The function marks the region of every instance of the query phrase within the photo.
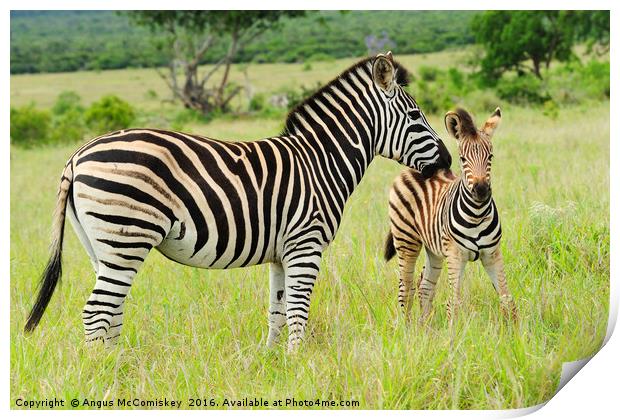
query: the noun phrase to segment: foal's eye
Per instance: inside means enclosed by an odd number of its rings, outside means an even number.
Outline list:
[[[419,119],[421,115],[419,110],[408,111],[408,116],[414,120],[415,120]]]
[[[460,161],[463,163],[467,162],[465,161],[467,160],[463,157],[460,157]]]

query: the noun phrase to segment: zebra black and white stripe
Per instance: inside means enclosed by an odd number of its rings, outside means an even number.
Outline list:
[[[422,311],[422,319],[426,319],[430,311],[443,259],[447,259],[449,280],[452,294],[447,306],[449,320],[453,321],[460,301],[460,288],[466,262],[480,259],[500,297],[503,312],[516,319],[516,309],[506,282],[500,247],[501,227],[498,211],[491,196],[491,169],[492,149],[491,138],[501,118],[499,107],[480,130],[476,129],[470,115],[462,109],[446,114],[445,121],[447,129],[457,141],[463,174],[458,178],[449,170],[440,170],[433,177],[426,179],[413,170],[404,170],[396,179],[390,192],[389,203],[391,230],[386,242],[385,258],[389,260],[397,253],[400,267],[399,302],[409,318],[414,289],[413,276],[416,260],[423,246],[426,252],[426,262],[417,285]]]
[[[450,165],[450,156],[439,137],[430,126],[414,100],[401,86],[407,71],[387,54],[364,60],[353,66],[292,111],[281,136],[249,142],[228,142],[177,132],[149,129],[122,130],[95,139],[74,153],[63,171],[54,223],[52,256],[43,277],[40,293],[26,325],[27,332],[37,325],[50,299],[60,274],[60,262],[65,209],[96,271],[96,285],[82,313],[87,339],[115,342],[119,336],[123,319],[123,305],[135,276],[150,250],[155,248],[172,260],[191,266],[209,268],[228,268],[270,263],[269,345],[274,344],[284,324],[289,323],[288,346],[292,349],[303,339],[313,287],[317,276],[322,253],[336,233],[347,201],[374,157],[380,155],[396,160],[427,175]]]

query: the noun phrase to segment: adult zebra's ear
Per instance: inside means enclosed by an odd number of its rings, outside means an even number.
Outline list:
[[[378,87],[387,92],[391,91],[395,83],[394,79],[395,71],[391,51],[386,55],[378,54],[373,63],[372,72],[373,81]]]
[[[501,120],[501,111],[499,107],[497,107],[493,114],[489,118],[485,123],[481,130],[490,137],[492,137]]]

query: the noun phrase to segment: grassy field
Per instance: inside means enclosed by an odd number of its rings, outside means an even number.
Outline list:
[[[16,399],[73,398],[110,399],[123,398],[171,398],[186,401],[191,398],[241,399],[245,397],[358,400],[364,409],[499,409],[531,406],[549,399],[557,386],[563,362],[583,358],[597,351],[605,334],[609,299],[609,103],[563,109],[555,121],[537,110],[502,106],[504,118],[494,140],[493,192],[501,214],[504,233],[503,248],[508,281],[521,315],[520,326],[505,325],[500,315],[497,296],[479,264],[469,266],[464,283],[463,308],[454,333],[448,330],[445,312],[448,285],[444,268],[429,329],[406,324],[397,307],[397,263],[385,263],[380,256],[387,227],[387,195],[392,180],[402,167],[378,157],[347,206],[338,236],[325,254],[310,311],[310,337],[298,354],[286,355],[285,344],[269,352],[264,346],[267,334],[268,266],[223,271],[195,269],[175,264],[153,251],[141,270],[128,298],[121,345],[114,349],[84,347],[80,312],[95,282],[91,266],[71,228],[67,228],[64,259],[64,275],[39,328],[29,337],[21,332],[47,256],[50,225],[59,176],[65,161],[76,146],[26,150],[11,148],[11,405]],[[12,76],[11,101],[14,106],[32,100],[49,107],[58,91],[74,89],[88,102],[106,92],[117,93],[140,106],[159,106],[145,97],[147,89],[163,90],[160,80],[149,69],[66,75]],[[282,84],[326,80],[349,65],[340,61],[318,65],[303,73],[301,65],[255,66],[248,70],[260,89],[273,90]],[[193,129],[211,137],[249,139],[277,134],[282,121],[246,119],[238,121],[217,121]],[[456,53],[428,55],[440,65]],[[407,57],[401,60],[412,69],[422,61],[421,57]],[[442,119],[431,115],[430,122],[443,134]],[[452,152],[455,144],[444,136]],[[487,115],[479,114],[476,119],[481,123]]]

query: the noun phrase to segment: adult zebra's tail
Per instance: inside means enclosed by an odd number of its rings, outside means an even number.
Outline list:
[[[396,250],[394,245],[393,236],[391,232],[387,235],[385,243],[384,257],[386,261],[388,261],[392,259],[395,255],[396,254]]]
[[[57,202],[52,225],[52,240],[50,248],[51,252],[50,258],[40,280],[39,290],[36,302],[29,315],[24,330],[27,332],[32,332],[38,324],[51,298],[62,273],[61,261],[62,257],[62,248],[64,233],[64,228],[66,209],[68,198],[72,188],[73,180],[72,165],[69,161],[63,172],[57,196]]]

